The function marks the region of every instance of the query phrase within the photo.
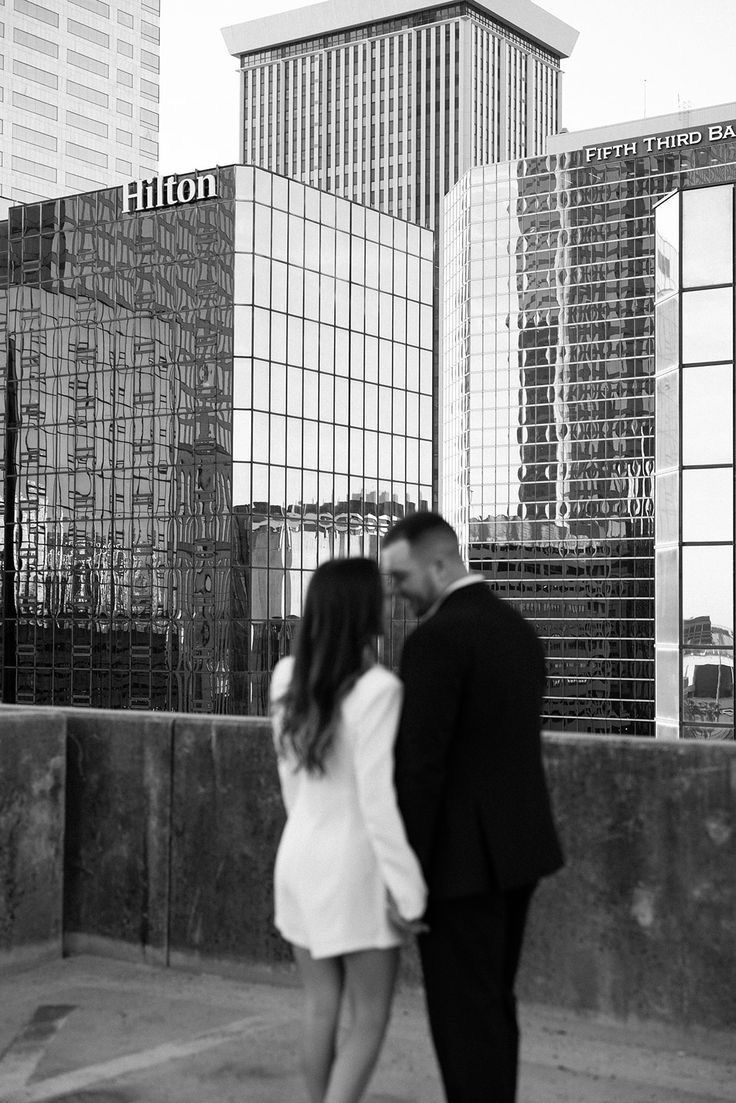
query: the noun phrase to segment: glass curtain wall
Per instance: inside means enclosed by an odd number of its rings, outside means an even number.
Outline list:
[[[234,214],[231,175],[219,173],[219,200],[121,218],[118,188],[11,209],[8,227],[5,319],[7,323],[3,578],[4,700],[21,703],[214,711],[226,709],[229,630],[226,612],[229,597],[232,350],[232,249]]]
[[[657,325],[663,332],[657,343],[657,455],[663,466],[657,470],[657,569],[664,568],[661,581],[658,577],[657,632],[658,664],[663,667],[657,698],[660,734],[680,734],[685,738],[734,739],[734,668],[734,186],[729,185],[683,191],[657,209]],[[668,335],[679,335],[679,342],[670,340]]]
[[[552,728],[607,734],[655,735],[654,499],[655,393],[654,303],[655,287],[654,204],[669,193],[707,183],[729,183],[736,175],[736,142],[724,142],[588,164],[582,150],[470,170],[445,199],[442,242],[442,333],[439,404],[446,419],[441,439],[440,504],[448,516],[467,535],[470,567],[484,571],[494,589],[511,601],[534,623],[547,649],[549,676],[545,723]],[[692,502],[708,482],[707,502],[726,481],[726,474],[704,475],[702,461],[694,462],[685,482]],[[724,527],[706,541],[693,538],[701,520],[691,511],[687,541],[723,549],[729,538]],[[730,292],[719,284],[691,289],[720,311]],[[713,355],[713,372],[723,378],[727,361]],[[687,306],[688,317],[703,307]]]
[[[266,707],[270,669],[289,650],[309,577],[320,561],[338,554],[377,557],[381,536],[394,520],[431,502],[433,235],[429,231],[265,171],[248,167],[237,169],[233,474],[234,567],[236,580],[243,569],[244,591],[233,599],[234,661],[233,682],[238,711],[263,712]],[[403,614],[397,613],[388,635],[387,661],[392,661],[404,635]]]
[[[431,486],[433,233],[259,169],[216,169],[217,197],[151,212],[123,215],[117,188],[13,209],[2,229],[2,324],[7,327],[5,439],[2,640],[5,702],[238,713],[266,711],[269,674],[279,656],[289,651],[310,574],[322,558],[337,555],[377,555],[381,532],[405,512],[428,507]],[[389,627],[386,659],[395,660],[406,630],[398,609]]]

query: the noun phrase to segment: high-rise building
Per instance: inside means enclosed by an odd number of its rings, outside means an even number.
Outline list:
[[[550,666],[545,722],[552,728],[615,734],[686,733],[733,738],[733,184],[736,179],[736,103],[550,138],[548,156],[471,169],[446,198],[441,248],[441,384],[440,505],[466,538],[472,567],[487,572],[495,589],[520,606],[545,641]],[[655,251],[656,206],[672,192],[678,196],[669,208],[671,226]],[[656,692],[661,722],[655,726],[655,588],[658,599]],[[691,686],[681,705],[671,705],[681,681]],[[655,353],[655,283],[660,295]],[[655,429],[655,364],[659,387]]]
[[[159,100],[159,0],[7,0],[2,9],[4,34],[0,43],[3,65],[0,75],[0,103],[3,126],[0,132],[0,193],[4,201],[3,218],[11,203],[22,203],[111,185],[135,178],[155,175],[158,162]]]
[[[241,65],[241,156],[244,160],[430,228],[437,226],[441,198],[470,166],[542,153],[546,139],[559,125],[560,60],[571,52],[578,33],[528,0],[448,3],[407,0],[332,0],[225,28],[226,45]]]
[[[381,534],[404,513],[427,507],[431,483],[432,232],[254,167],[237,166],[166,179],[161,186],[133,184],[11,208],[9,221],[0,225],[0,335],[6,354],[6,399],[0,430],[4,524],[0,646],[4,701],[243,713],[265,711],[271,668],[289,648],[310,574],[321,560],[340,554],[377,556]]]
[[[674,192],[655,209],[656,253],[655,512],[655,647],[657,736],[714,739],[734,739],[735,505],[734,459],[734,317],[736,278],[734,237],[736,188],[733,172],[703,174],[703,186]]]

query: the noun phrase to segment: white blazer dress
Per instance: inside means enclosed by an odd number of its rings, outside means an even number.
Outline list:
[[[287,941],[309,950],[314,958],[332,957],[371,948],[389,948],[403,941],[387,918],[387,889],[393,897],[403,918],[420,918],[426,907],[426,888],[417,858],[409,846],[397,806],[393,780],[393,750],[404,692],[398,677],[377,664],[363,674],[344,699],[334,741],[326,759],[324,775],[310,775],[303,769],[295,770],[293,757],[278,757],[278,768],[287,819],[278,849],[274,875],[276,928]],[[282,659],[273,672],[271,687],[273,727],[277,749],[282,726],[279,699],[290,683],[294,658]]]

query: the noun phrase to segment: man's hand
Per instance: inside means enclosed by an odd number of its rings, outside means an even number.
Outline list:
[[[412,936],[428,932],[430,927],[420,918],[410,920],[405,918],[400,914],[395,900],[389,891],[387,893],[387,910],[389,921],[401,935]]]

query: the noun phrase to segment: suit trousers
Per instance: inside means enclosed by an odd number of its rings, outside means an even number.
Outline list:
[[[520,888],[431,902],[426,916],[430,931],[418,938],[431,1032],[448,1103],[514,1103],[516,1096],[519,1038],[514,987],[530,900],[535,885]]]

